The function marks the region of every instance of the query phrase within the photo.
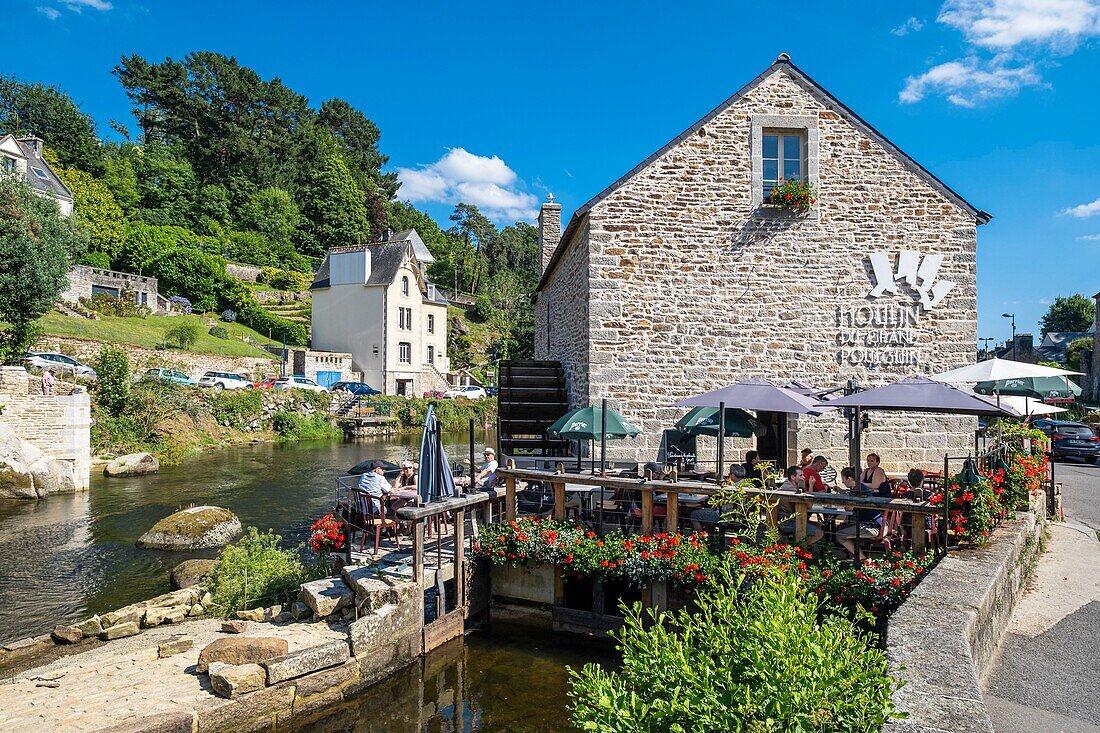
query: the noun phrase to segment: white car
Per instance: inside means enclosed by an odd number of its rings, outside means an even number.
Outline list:
[[[476,385],[468,385],[463,387],[449,390],[444,393],[445,398],[454,398],[461,397],[472,400],[486,398],[488,395],[484,388]]]
[[[198,381],[198,386],[203,387],[212,388],[216,390],[249,389],[253,388],[253,382],[240,374],[226,372],[206,371]]]
[[[50,352],[27,352],[23,358],[24,367],[31,367],[41,370],[50,369],[61,376],[70,375],[91,379],[95,379],[97,375],[93,368],[71,357],[62,354]]]
[[[278,390],[288,390],[293,388],[319,392],[329,392],[328,388],[318,384],[313,380],[301,375],[294,375],[279,378],[273,385],[273,389]]]

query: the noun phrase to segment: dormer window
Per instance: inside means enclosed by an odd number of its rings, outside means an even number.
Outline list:
[[[407,276],[403,276],[401,286],[402,295],[407,297],[409,295],[410,285],[409,279]]]

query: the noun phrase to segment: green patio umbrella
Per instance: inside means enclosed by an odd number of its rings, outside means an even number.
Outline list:
[[[695,407],[676,423],[676,429],[687,434],[718,437],[719,428],[717,416],[719,408],[713,407]],[[726,408],[723,434],[728,437],[740,437],[763,436],[766,432],[766,426],[760,423],[750,414],[743,410],[735,408]]]
[[[1030,377],[978,382],[974,388],[974,392],[985,395],[996,395],[1020,396],[1043,401],[1073,401],[1081,395],[1082,388],[1064,376],[1050,376],[1048,377]]]

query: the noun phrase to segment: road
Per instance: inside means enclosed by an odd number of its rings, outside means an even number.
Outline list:
[[[1031,588],[1019,600],[986,685],[986,703],[997,733],[1100,733],[1100,653],[1100,539],[1100,466],[1066,463],[1055,465],[1055,480],[1063,482],[1063,501],[1067,522],[1051,524],[1048,550],[1041,556]]]

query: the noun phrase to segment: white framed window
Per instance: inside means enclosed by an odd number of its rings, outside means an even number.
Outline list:
[[[410,285],[408,276],[403,276],[401,286],[402,295],[407,297],[409,294]]]
[[[435,318],[434,314],[427,314],[427,332],[431,334],[435,334]]]
[[[16,159],[6,156],[0,156],[0,169],[6,172],[13,172],[16,168]]]
[[[428,345],[427,350],[427,363],[434,366],[435,360],[435,349],[434,345]]]
[[[769,200],[773,188],[781,182],[791,180],[806,181],[805,147],[805,134],[801,131],[763,130],[761,139],[762,179],[763,186],[762,191],[763,200]]]
[[[403,364],[411,364],[411,342],[400,342],[398,345],[398,352],[399,362]]]
[[[412,309],[405,307],[398,307],[399,323],[399,330],[412,330]]]

